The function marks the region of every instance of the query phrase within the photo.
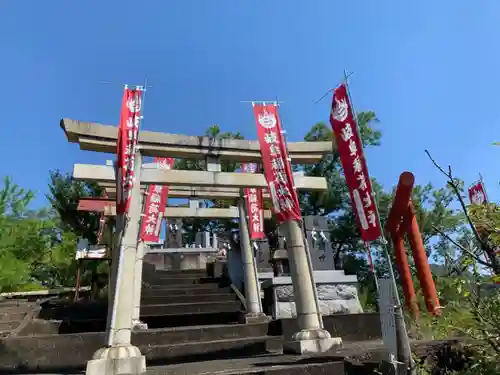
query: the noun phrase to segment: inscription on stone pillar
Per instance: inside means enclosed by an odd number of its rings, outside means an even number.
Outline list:
[[[321,216],[304,216],[304,222],[306,239],[308,243],[311,255],[312,266],[314,270],[334,270],[334,260],[331,246],[330,233],[328,218]]]
[[[182,228],[182,220],[178,219],[169,220],[167,225],[167,229],[166,238],[167,238],[166,245],[167,248],[179,248],[183,247]]]
[[[256,265],[258,272],[272,272],[271,256],[270,247],[268,241],[259,241],[255,243],[257,244],[257,248],[254,248],[255,257],[256,261]]]

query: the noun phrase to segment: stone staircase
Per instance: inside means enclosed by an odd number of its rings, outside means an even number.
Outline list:
[[[16,332],[20,328],[25,318],[29,318],[28,314],[30,314],[36,306],[36,303],[30,302],[26,300],[19,300],[16,299],[12,300],[8,300],[0,301],[0,337],[6,337]]]
[[[149,365],[164,363],[180,363],[238,357],[280,352],[282,348],[282,337],[268,335],[268,324],[239,324],[238,320],[242,312],[242,304],[232,290],[227,278],[205,278],[205,270],[189,270],[185,271],[157,271],[144,277],[145,283],[142,296],[141,311],[141,318],[149,327],[147,342],[140,342],[140,331],[133,337],[133,343],[138,346],[146,357]],[[157,340],[152,338],[151,332],[161,327]]]
[[[241,303],[231,289],[228,281],[224,278],[207,278],[205,270],[188,270],[186,271],[157,271],[144,275],[144,283],[141,305],[141,320],[148,324],[148,328],[158,328],[202,325],[221,324],[237,322],[241,309]]]
[[[371,322],[379,320],[376,316],[340,316],[325,324],[331,332],[347,338],[344,348],[316,356],[282,355],[283,340],[297,330],[296,321],[292,319],[265,323],[242,324],[238,322],[244,308],[226,278],[206,278],[206,270],[170,271],[154,271],[145,266],[141,310],[141,320],[148,324],[149,329],[133,331],[132,343],[137,346],[146,357],[149,375],[270,374],[327,374],[332,375],[365,374],[366,363],[357,367],[343,359],[347,356],[356,356],[364,353],[381,351],[380,335]],[[86,303],[60,307],[54,306],[50,313],[63,321],[58,332],[67,334],[11,337],[0,340],[0,374],[80,373],[96,350],[103,346],[105,339],[106,304],[90,304]],[[351,329],[353,342],[349,343]]]

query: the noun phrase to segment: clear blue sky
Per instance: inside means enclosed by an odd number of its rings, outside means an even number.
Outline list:
[[[498,1],[449,0],[408,2],[396,1],[269,0],[265,1],[204,0],[92,1],[27,1],[1,0],[0,5],[2,104],[0,147],[3,153],[0,175],[11,175],[17,184],[39,191],[36,205],[44,205],[49,170],[56,167],[69,172],[75,162],[102,163],[113,156],[80,151],[77,145],[68,143],[58,123],[62,117],[117,125],[123,83],[142,83],[146,77],[152,86],[146,95],[144,129],[198,135],[215,122],[225,130],[241,131],[248,138],[255,138],[255,127],[250,105],[239,101],[279,98],[286,102],[280,109],[290,139],[299,140],[315,122],[328,120],[330,97],[316,106],[312,103],[341,80],[344,69],[355,72],[350,83],[356,110],[374,110],[381,120],[382,146],[367,151],[370,174],[390,189],[404,169],[414,172],[418,183],[434,182],[438,187],[444,184],[444,177],[434,170],[424,153],[427,147],[443,165],[451,163],[457,176],[469,183],[481,172],[485,179],[490,197],[498,200],[500,147],[491,147],[491,141],[500,140],[496,107],[499,101],[500,75],[499,71],[500,5]],[[115,84],[103,85],[100,81],[111,81]]]

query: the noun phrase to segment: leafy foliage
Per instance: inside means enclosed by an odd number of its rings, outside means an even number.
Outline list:
[[[50,261],[50,254],[57,254],[61,242],[60,233],[57,226],[57,220],[48,214],[46,210],[32,211],[27,208],[34,196],[33,192],[24,190],[11,182],[7,177],[0,192],[0,270],[0,290],[5,291],[15,290],[28,284],[42,286],[52,286],[61,280],[57,278],[48,278],[43,269]]]
[[[101,188],[95,183],[83,182],[73,180],[71,174],[67,173],[65,174],[57,170],[50,172],[50,179],[48,199],[51,205],[58,215],[63,229],[71,231],[78,237],[87,238],[89,242],[95,244],[97,241],[97,232],[99,224],[99,215],[91,212],[79,211],[77,209],[80,198],[85,197],[101,196],[103,192]]]
[[[230,219],[217,221],[211,220],[189,219],[183,219],[183,227],[186,231],[185,237],[188,242],[194,242],[196,233],[205,230],[218,233],[219,237],[224,235],[230,230],[237,227],[237,223]],[[240,132],[233,133],[231,132],[223,132],[218,125],[213,125],[206,130],[205,135],[215,140],[234,139],[244,139]],[[182,170],[206,170],[206,162],[202,160],[179,159],[175,161],[174,168]],[[224,200],[207,200],[201,203],[205,206],[217,208],[226,208],[237,204],[237,199],[228,199]],[[221,163],[221,172],[233,172],[242,167],[241,164],[223,160]]]

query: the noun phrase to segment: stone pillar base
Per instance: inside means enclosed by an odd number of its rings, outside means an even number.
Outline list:
[[[342,346],[342,340],[339,336],[335,338],[309,339],[296,341],[292,341],[284,343],[284,353],[289,354],[298,354],[319,353],[323,353],[328,351],[334,348]]]
[[[263,313],[241,313],[239,316],[239,323],[244,324],[248,324],[267,323],[269,322],[273,319]]]
[[[147,324],[139,320],[133,320],[132,323],[132,330],[135,331],[140,331],[147,330],[148,328]]]
[[[284,352],[294,354],[321,353],[329,351],[329,350],[342,345],[342,340],[340,337],[332,338],[329,332],[323,329],[316,328],[318,329],[305,329],[293,334],[292,341],[284,343]]]
[[[125,346],[117,346],[102,348],[95,352],[92,359],[87,362],[86,375],[107,375],[144,374],[146,371],[146,360],[137,347],[130,345]]]

